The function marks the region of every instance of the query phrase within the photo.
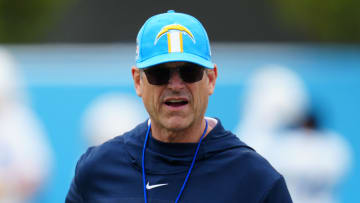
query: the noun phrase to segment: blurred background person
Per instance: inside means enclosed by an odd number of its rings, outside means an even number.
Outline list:
[[[14,58],[4,49],[0,48],[0,203],[12,203],[31,202],[31,198],[40,190],[48,177],[51,169],[52,155],[47,138],[42,127],[29,106],[20,76],[17,72],[16,64]]]
[[[83,118],[83,134],[89,146],[102,144],[104,142],[116,136],[118,136],[134,128],[138,124],[146,120],[146,115],[141,104],[138,99],[126,94],[118,93],[107,93],[97,97],[92,103],[88,106]]]
[[[271,156],[273,144],[277,142],[278,137],[280,131],[294,123],[302,119],[308,104],[308,99],[302,82],[295,73],[288,68],[276,65],[269,65],[256,70],[250,78],[245,91],[245,101],[242,118],[238,126],[237,134],[244,141],[262,155],[267,158]]]
[[[337,202],[337,190],[340,185],[350,166],[351,160],[351,149],[343,137],[336,133],[321,127],[319,119],[300,78],[296,73],[287,68],[278,66],[268,66],[258,70],[251,79],[248,91],[243,120],[239,125],[239,134],[241,139],[267,158],[276,169],[283,174],[288,185],[290,193],[295,203],[333,203]]]
[[[338,190],[340,185],[344,182],[344,178],[349,170],[351,163],[351,150],[345,139],[337,133],[322,127],[319,120],[319,117],[314,110],[308,112],[302,121],[300,121],[298,126],[288,130],[281,135],[281,140],[273,146],[274,155],[271,161],[278,170],[283,172],[285,177],[294,202],[319,203],[333,203],[338,202]]]

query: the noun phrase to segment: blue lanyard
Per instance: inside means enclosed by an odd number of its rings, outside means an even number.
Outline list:
[[[198,143],[197,148],[195,153],[191,164],[185,179],[180,191],[175,201],[175,203],[177,203],[181,197],[182,194],[187,182],[192,170],[195,163],[196,158],[200,147],[201,141],[202,143],[203,138],[206,133],[208,127],[208,123],[206,119],[205,120],[206,124],[205,129]],[[142,175],[143,183],[144,199],[145,203],[149,202],[147,200],[146,182],[145,163],[145,151],[147,142],[151,127],[151,122],[149,122],[148,127],[145,138],[142,154]]]

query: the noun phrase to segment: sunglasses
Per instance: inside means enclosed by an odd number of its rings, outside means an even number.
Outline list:
[[[152,66],[148,68],[144,69],[145,74],[149,83],[153,85],[163,85],[168,84],[173,72],[177,71],[179,74],[182,80],[187,83],[192,83],[200,81],[203,77],[204,69],[205,68],[201,66],[193,63],[186,63],[182,65],[177,67],[169,67],[165,64],[160,64]]]

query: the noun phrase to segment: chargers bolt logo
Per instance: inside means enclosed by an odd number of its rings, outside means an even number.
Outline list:
[[[156,45],[158,41],[162,36],[167,35],[168,45],[168,51],[169,53],[178,52],[183,52],[183,34],[184,34],[190,37],[190,38],[193,42],[195,45],[195,39],[193,35],[190,30],[183,26],[178,24],[172,24],[170,25],[164,26],[156,36],[155,38],[154,45]]]

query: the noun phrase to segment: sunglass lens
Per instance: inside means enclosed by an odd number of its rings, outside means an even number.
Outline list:
[[[147,78],[148,82],[153,85],[163,85],[168,83],[170,75],[170,71],[169,69],[164,67],[155,66],[144,70],[145,73]]]
[[[197,82],[201,80],[203,78],[204,68],[196,64],[191,63],[187,63],[179,69],[181,77],[184,82],[191,83]]]

